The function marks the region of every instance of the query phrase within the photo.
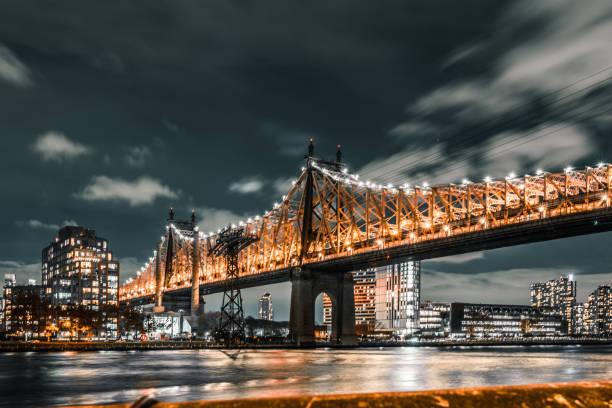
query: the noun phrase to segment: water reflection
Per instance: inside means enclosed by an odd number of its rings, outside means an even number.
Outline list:
[[[159,399],[169,401],[208,399],[223,399],[288,395],[415,390],[454,387],[612,379],[612,355],[607,347],[549,347],[476,348],[437,349],[433,348],[394,348],[347,350],[320,349],[316,350],[271,350],[243,351],[230,357],[219,351],[207,350],[131,352],[49,353],[0,353],[0,406],[30,406],[104,403],[132,401],[142,395],[156,394]]]

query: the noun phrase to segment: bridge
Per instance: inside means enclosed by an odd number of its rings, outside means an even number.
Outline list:
[[[332,299],[332,337],[346,344],[355,344],[354,294],[351,271],[393,263],[408,259],[420,260],[612,230],[611,190],[612,164],[604,163],[582,169],[567,168],[557,173],[539,171],[534,175],[511,175],[501,180],[464,181],[460,184],[400,186],[374,184],[348,172],[339,148],[334,161],[315,158],[311,141],[302,172],[286,195],[265,214],[244,220],[237,225],[256,237],[255,241],[240,253],[238,261],[242,288],[286,281],[292,281],[290,321],[291,337],[299,344],[308,344],[314,341],[314,301],[322,291]],[[156,303],[155,311],[164,311],[164,302],[189,298],[192,314],[198,310],[200,295],[221,292],[226,278],[226,258],[209,254],[222,230],[210,232],[199,231],[194,214],[191,221],[177,221],[172,210],[164,234],[158,243],[153,255],[134,278],[128,280],[120,289],[120,300],[131,305]]]

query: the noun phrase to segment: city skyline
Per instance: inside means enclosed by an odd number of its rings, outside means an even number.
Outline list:
[[[0,221],[0,274],[16,272],[21,279],[40,278],[40,252],[60,225],[76,224],[95,229],[114,243],[114,251],[122,266],[122,280],[131,277],[147,258],[163,228],[168,206],[173,205],[185,216],[195,207],[204,231],[268,210],[300,169],[308,138],[313,137],[319,154],[332,157],[339,142],[350,170],[383,182],[400,179],[413,183],[458,182],[463,178],[504,177],[508,172],[533,173],[538,166],[551,171],[612,160],[612,146],[609,139],[610,115],[597,109],[577,119],[583,105],[598,108],[608,103],[607,88],[609,44],[593,45],[610,30],[610,22],[571,3],[533,8],[526,2],[489,4],[474,7],[462,6],[441,15],[434,5],[390,11],[383,6],[357,5],[340,17],[331,11],[310,37],[300,29],[318,20],[314,11],[295,18],[292,4],[280,9],[257,8],[258,17],[269,17],[280,24],[270,28],[238,6],[214,7],[209,13],[239,23],[254,37],[253,43],[219,30],[215,19],[201,16],[201,24],[181,28],[170,18],[159,17],[185,41],[154,41],[144,36],[122,36],[96,24],[85,28],[81,22],[92,10],[77,7],[60,21],[58,11],[48,9],[36,23],[21,5],[5,7],[6,24],[0,26],[0,83],[7,120],[0,125],[5,147],[0,155],[1,179],[8,199],[0,204],[1,211],[9,216]],[[422,299],[492,302],[496,297],[505,303],[528,303],[525,286],[573,273],[578,281],[578,298],[582,301],[599,283],[609,281],[610,257],[603,242],[612,236],[611,232],[426,261],[422,265]],[[118,27],[133,23],[150,29],[156,10],[140,4],[137,14],[132,6],[122,6]],[[389,28],[377,33],[357,22],[374,11]],[[281,285],[271,290],[278,307],[288,304],[288,287]],[[446,34],[429,37],[423,17],[446,28]],[[172,14],[185,17],[190,11],[185,5],[171,5]],[[207,49],[194,49],[190,40],[211,40]],[[39,27],[25,35],[15,27],[35,25]],[[23,111],[47,111],[25,121]],[[223,168],[227,158],[235,159],[241,165]],[[606,13],[606,3],[594,3],[593,9]],[[329,27],[330,21],[338,21],[342,35]],[[301,46],[294,50],[283,38],[290,38]],[[107,17],[113,11],[103,7],[97,13]],[[511,27],[502,33],[490,24]],[[580,55],[573,52],[572,44],[582,46]],[[227,45],[235,46],[230,54],[223,51]],[[572,27],[562,24],[570,15]]]

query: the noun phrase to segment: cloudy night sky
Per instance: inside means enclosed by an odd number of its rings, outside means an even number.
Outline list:
[[[308,139],[314,138],[317,156],[332,156],[340,143],[350,170],[365,179],[397,184],[440,183],[528,173],[540,167],[552,171],[612,161],[612,4],[608,1],[337,1],[317,4],[298,1],[137,1],[125,2],[39,1],[35,8],[23,2],[0,0],[0,213],[0,274],[15,272],[20,283],[30,276],[40,281],[40,250],[53,240],[60,226],[74,223],[94,229],[107,240],[121,264],[122,281],[131,276],[150,255],[164,228],[168,207],[173,204],[184,219],[196,207],[204,232],[270,209],[299,174]],[[578,281],[580,302],[600,283],[612,281],[610,233],[595,235],[463,255],[422,263],[422,300],[528,303],[529,283],[573,273]],[[247,313],[254,314],[257,296],[271,289],[278,319],[288,319],[289,284],[246,290]],[[206,309],[217,309],[218,300],[212,295]]]

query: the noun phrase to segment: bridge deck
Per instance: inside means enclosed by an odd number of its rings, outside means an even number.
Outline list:
[[[582,235],[612,231],[612,208],[601,209],[581,212],[505,225],[453,235],[434,238],[426,241],[383,248],[377,251],[369,251],[307,264],[302,267],[332,271],[350,271],[379,266],[407,259],[424,260],[484,250]],[[289,281],[291,267],[249,275],[245,275],[240,278],[242,287],[247,288]],[[223,280],[200,284],[201,294],[211,294],[223,291]],[[171,296],[188,296],[191,287],[167,289],[166,293]],[[152,303],[151,296],[129,299],[132,304]]]

